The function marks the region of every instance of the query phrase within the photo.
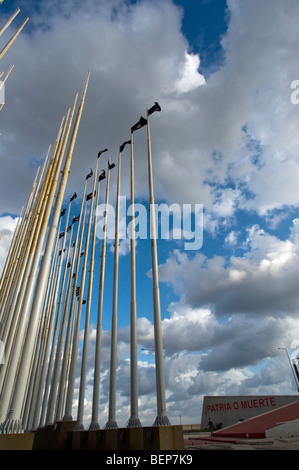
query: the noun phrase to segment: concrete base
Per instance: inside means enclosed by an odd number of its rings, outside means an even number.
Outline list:
[[[34,444],[33,445],[33,450],[63,450],[66,448],[69,437],[69,434],[73,429],[76,423],[72,421],[70,422],[66,421],[62,421],[39,429],[35,432]]]
[[[144,450],[184,450],[184,444],[182,426],[154,426],[152,427],[129,428],[109,429],[104,429],[92,431],[73,431],[68,434],[67,447],[68,450],[102,450],[109,451]]]
[[[130,428],[125,428],[119,429],[118,442],[118,450],[144,450],[144,441],[143,428],[141,427],[132,428],[134,427]]]
[[[75,422],[61,422],[53,426],[49,426],[36,432],[33,450],[63,450],[96,450],[115,451],[138,450],[184,450],[183,430],[181,426],[160,426],[133,428],[105,429],[80,431],[74,431]]]
[[[108,430],[102,429],[91,431],[76,431],[70,432],[68,436],[68,440],[66,446],[66,450],[116,450],[118,447],[118,429],[112,429]]]
[[[132,428],[106,429],[102,429],[91,431],[74,431],[76,422],[61,421],[55,424],[38,429],[36,432],[20,434],[6,434],[0,435],[0,450],[92,450],[115,451],[142,450],[184,450],[183,430],[182,426],[159,426]]]
[[[0,450],[32,450],[34,441],[35,434],[33,433],[24,433],[20,434],[1,434],[0,437]]]
[[[183,429],[181,425],[175,426],[171,425],[169,426],[162,426],[144,427],[143,430],[144,446],[144,450],[183,450],[184,448]]]

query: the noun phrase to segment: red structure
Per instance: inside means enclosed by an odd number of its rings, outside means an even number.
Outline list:
[[[214,432],[214,436],[226,438],[232,437],[239,438],[265,438],[267,430],[285,423],[299,418],[299,401],[290,404],[247,420],[243,422],[233,425],[221,430]]]

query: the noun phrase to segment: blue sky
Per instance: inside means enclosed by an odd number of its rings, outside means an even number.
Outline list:
[[[4,71],[14,62],[15,68],[6,86],[6,103],[0,116],[1,140],[0,230],[4,230],[1,242],[0,260],[3,264],[17,216],[29,193],[37,165],[43,161],[49,144],[55,140],[61,117],[72,103],[76,91],[81,91],[87,70],[91,69],[91,78],[67,188],[66,199],[76,190],[79,197],[73,211],[77,215],[86,174],[94,167],[98,149],[108,147],[111,160],[117,162],[119,144],[128,140],[131,127],[156,100],[163,111],[152,116],[151,127],[156,203],[204,205],[203,244],[199,250],[186,251],[182,240],[158,240],[158,247],[168,412],[171,422],[200,422],[203,395],[284,394],[296,393],[287,358],[277,347],[285,347],[294,354],[293,342],[299,338],[297,277],[299,264],[298,211],[298,107],[291,102],[291,82],[299,78],[297,18],[299,5],[293,0],[278,4],[268,0],[142,1],[130,2],[121,0],[76,2],[17,2],[5,0],[0,9],[4,21],[19,5],[21,12],[2,40],[6,40],[27,15],[31,18],[28,26],[2,62]],[[153,349],[153,335],[149,240],[137,240],[137,295],[140,361],[140,414],[144,424],[150,424],[156,416],[152,354],[142,352],[141,348]],[[129,413],[129,256],[129,251],[120,257],[118,407],[119,423],[125,423]],[[113,252],[109,241],[107,249],[104,310],[102,412],[104,422],[107,411],[108,375],[112,298]],[[147,205],[146,132],[143,128],[134,137],[136,201]],[[92,363],[99,274],[98,265],[94,279],[94,304],[91,321],[89,375],[92,383]],[[129,200],[129,152],[126,148],[122,160],[122,194]],[[116,169],[111,175],[110,203],[115,204]],[[90,410],[90,395],[87,391],[86,421]],[[98,239],[96,257],[99,266],[101,243]]]

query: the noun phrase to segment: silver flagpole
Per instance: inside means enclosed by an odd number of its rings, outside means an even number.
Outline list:
[[[81,210],[84,203],[84,211],[82,223],[82,228],[78,247],[78,232],[75,244],[75,250],[78,250],[78,255],[76,261],[75,271],[73,277],[74,278],[69,316],[69,320],[64,349],[64,353],[60,384],[58,395],[58,399],[56,417],[56,421],[58,420],[65,419],[64,414],[64,399],[67,389],[66,385],[67,381],[67,376],[69,357],[69,353],[71,349],[74,350],[71,344],[71,341],[74,334],[73,329],[71,329],[71,319],[74,315],[76,309],[76,319],[78,318],[79,308],[81,313],[82,303],[82,298],[81,301],[81,306],[79,306],[79,297],[76,304],[76,296],[78,297],[80,292],[77,294],[77,285],[79,273],[80,260],[85,227],[85,221],[87,208],[88,196],[85,198],[87,179],[93,175],[92,169],[90,173],[86,178],[84,193],[84,198],[83,196]],[[68,399],[66,399],[66,407],[68,407]]]
[[[44,425],[44,422],[46,410],[46,404],[48,399],[48,395],[54,359],[55,348],[56,344],[56,339],[59,323],[61,306],[62,302],[62,297],[64,290],[68,262],[71,245],[71,239],[68,247],[61,285],[60,284],[60,278],[62,270],[66,239],[71,203],[77,196],[76,192],[70,199],[68,207],[68,211],[66,219],[65,230],[62,234],[63,236],[63,242],[60,253],[59,272],[56,280],[55,295],[51,315],[54,322],[54,317],[56,309],[56,304],[59,293],[61,294],[57,306],[56,318],[53,335],[52,336],[53,323],[51,323],[49,335],[47,342],[45,358],[48,358],[50,347],[51,346],[51,350],[49,362],[45,361],[43,367],[41,380],[39,386],[35,412],[32,428],[35,429],[40,425]],[[42,394],[44,393],[42,406],[41,404]],[[51,342],[51,336],[52,338],[52,347],[50,344]],[[45,387],[44,384],[45,379],[46,380]]]
[[[61,365],[61,378],[65,372],[66,374],[67,366],[67,357],[68,351],[64,351],[63,358],[62,357],[62,338],[66,325],[67,312],[69,303],[73,270],[75,261],[76,261],[75,272],[73,277],[74,279],[69,316],[72,317],[75,310],[75,298],[77,282],[79,272],[80,258],[85,225],[86,205],[85,197],[87,185],[87,180],[93,175],[92,171],[86,176],[81,204],[80,213],[78,220],[79,222],[78,227],[70,269],[70,274],[67,285],[64,304],[62,324],[61,323],[60,330],[57,351],[51,388],[51,393],[48,408],[46,424],[49,424],[53,422],[54,418],[54,409],[57,392],[60,397],[64,396],[63,388],[65,383],[60,380],[58,392],[57,391],[59,370]],[[66,334],[66,342],[70,340],[71,330],[70,319],[69,321]],[[62,403],[59,404],[59,409],[57,404],[56,416],[60,413],[59,419],[62,419]],[[77,251],[78,249],[78,255],[76,258]],[[82,225],[81,232],[80,230],[81,224]]]
[[[2,428],[2,432],[7,433],[15,432],[22,429],[20,418],[28,374],[28,368],[34,345],[35,338],[41,306],[46,287],[46,281],[50,266],[50,258],[54,242],[63,199],[70,169],[74,147],[82,112],[90,73],[88,72],[78,112],[71,139],[68,153],[63,170],[51,220],[49,231],[44,254],[39,271],[35,293],[28,327],[19,370],[12,400],[11,408],[8,414],[6,421]]]
[[[37,230],[39,230],[39,219],[41,219],[43,214],[43,203],[45,195],[45,189],[49,183],[47,175],[44,179],[44,175],[47,165],[51,146],[49,146],[48,152],[42,168],[42,172],[39,179],[33,199],[24,218],[24,226],[22,230],[22,238],[19,243],[14,270],[10,296],[5,307],[7,316],[9,314],[10,321],[6,323],[4,332],[1,335],[1,339],[6,345],[6,351],[10,351],[11,346],[9,344],[14,336],[16,326],[19,316],[20,305],[23,297],[24,290],[26,287],[26,280],[29,275],[32,257],[29,257],[31,245]],[[0,389],[2,384],[2,370],[0,376]],[[9,339],[7,343],[7,334]],[[1,418],[1,410],[0,415]]]
[[[13,14],[5,24],[0,30],[0,37],[10,25],[14,19],[18,14],[20,12],[20,8],[17,8]]]
[[[102,153],[108,151],[106,149],[99,152],[98,155],[93,189],[91,207],[89,217],[90,227],[92,222],[93,204],[93,200],[96,193],[95,211],[94,214],[93,228],[90,259],[88,287],[86,307],[85,322],[82,357],[78,410],[77,415],[77,422],[74,430],[84,430],[83,422],[84,404],[86,380],[89,334],[89,328],[92,293],[92,288],[94,268],[94,258],[96,237],[97,211],[99,198],[100,182],[103,179],[102,174],[99,178],[97,188],[96,185],[98,174],[98,161]],[[72,357],[72,368],[69,382],[69,393],[66,414],[66,420],[71,416],[71,408],[73,400],[75,376],[77,362],[79,331],[79,317],[78,319],[76,327],[77,329],[74,344],[74,353]],[[87,259],[88,243],[88,238],[87,240],[86,257]],[[80,289],[80,296],[83,300],[83,293]]]
[[[37,186],[37,181],[40,170],[39,166],[30,192],[30,193],[25,210],[22,209],[21,213],[19,217],[18,224],[14,232],[14,236],[12,241],[10,247],[6,260],[6,262],[1,275],[0,287],[1,291],[1,303],[3,296],[2,289],[3,283],[7,283],[7,278],[6,274],[7,266],[10,262],[12,265],[12,278],[15,271],[15,266],[19,249],[22,247],[22,242],[23,240],[22,235],[26,227],[26,222],[34,196]],[[18,227],[20,223],[20,228]],[[16,237],[16,241],[14,240]]]
[[[0,386],[2,386],[5,377],[5,382],[2,389],[0,408],[0,422],[3,423],[2,419],[5,419],[11,399],[14,382],[22,348],[27,323],[30,304],[32,297],[36,275],[43,243],[46,231],[45,222],[48,218],[50,208],[48,208],[50,197],[54,197],[52,189],[53,184],[52,180],[57,170],[57,166],[59,159],[59,154],[58,150],[61,139],[61,135],[64,117],[63,119],[58,134],[53,152],[53,157],[50,159],[46,176],[39,197],[38,208],[34,214],[34,218],[33,223],[22,262],[22,270],[19,287],[18,294],[10,310],[10,314],[13,318],[6,345],[9,356],[2,368],[0,375]]]
[[[93,390],[92,413],[91,423],[89,427],[90,430],[95,430],[99,429],[98,417],[99,399],[100,372],[101,358],[102,327],[103,300],[104,288],[105,267],[106,249],[107,222],[108,214],[109,187],[110,175],[110,171],[108,170],[107,175],[106,189],[104,222],[103,229],[103,235],[101,255],[101,262],[100,273],[99,290],[98,313],[97,324],[95,357],[94,380]],[[108,162],[108,168],[109,168],[111,162]]]
[[[23,219],[23,213],[24,207],[22,207],[17,223],[15,230],[14,230],[8,253],[7,254],[4,266],[1,274],[0,285],[0,305],[2,304],[4,295],[2,294],[8,289],[7,284],[9,283],[15,261],[18,246],[22,229],[23,223],[22,225]],[[0,306],[0,326],[2,322],[2,310]],[[0,327],[0,333],[1,331],[1,325]],[[1,332],[0,335],[1,338]]]
[[[13,269],[13,273],[10,298],[8,302],[6,302],[5,309],[8,311],[13,312],[17,299],[22,279],[22,274],[24,271],[26,262],[30,247],[30,240],[32,239],[35,228],[36,228],[35,223],[41,210],[37,210],[38,202],[42,200],[41,193],[41,185],[43,173],[45,169],[50,150],[50,146],[46,157],[40,177],[35,190],[30,194],[26,209],[22,223],[22,233],[19,242],[17,251],[15,255],[15,261]],[[11,313],[10,315],[11,319],[13,316]],[[5,326],[8,328],[9,324]],[[10,299],[16,299],[13,301]]]
[[[8,42],[5,47],[4,47],[0,53],[0,60],[2,59],[14,42],[28,21],[30,19],[27,17],[23,23],[17,31]]]
[[[113,429],[118,428],[116,417],[116,381],[117,359],[117,334],[118,312],[118,270],[119,262],[119,210],[120,188],[121,162],[121,155],[126,144],[130,144],[132,142],[128,141],[122,144],[119,149],[118,166],[117,188],[116,203],[115,228],[115,239],[114,262],[113,291],[112,321],[111,332],[111,344],[110,367],[110,382],[109,405],[109,414],[108,421],[105,427],[107,429]]]
[[[92,199],[96,193],[96,199],[94,216],[90,263],[88,289],[86,307],[84,335],[82,357],[80,382],[79,399],[77,415],[77,422],[74,430],[84,430],[83,422],[84,404],[86,380],[88,351],[89,335],[89,328],[92,294],[92,290],[94,267],[94,259],[96,235],[97,211],[99,196],[100,182],[103,178],[103,173],[99,178],[98,184],[96,190],[96,183],[98,172],[98,162],[99,158],[103,152],[107,151],[107,149],[100,151],[98,155],[95,176]],[[67,417],[71,416],[70,412],[73,398],[75,371],[75,367],[77,363],[77,358],[74,354],[72,358],[73,362],[72,374],[70,378],[70,386],[69,401],[67,405],[66,416]],[[78,349],[78,333],[75,338],[74,346],[76,356]],[[93,204],[93,198],[92,201],[92,205],[90,211],[90,225],[91,221]],[[81,296],[83,299],[83,292],[80,291]]]
[[[157,399],[157,407],[158,415],[153,425],[170,425],[166,412],[165,389],[163,357],[162,332],[160,298],[158,272],[157,249],[156,228],[155,211],[154,198],[151,149],[150,131],[149,116],[156,111],[161,111],[159,104],[155,102],[155,105],[147,111],[148,155],[149,194],[150,212],[150,226],[151,238],[152,260],[153,299],[154,319],[155,345],[156,375]]]
[[[35,408],[37,389],[36,385],[39,384],[42,364],[45,352],[45,344],[49,326],[49,312],[52,304],[53,294],[56,272],[58,264],[59,235],[63,212],[61,212],[56,238],[54,251],[51,263],[51,267],[48,280],[47,292],[45,298],[36,341],[35,350],[33,356],[33,362],[28,382],[26,396],[23,413],[22,421],[24,429],[29,429],[32,421],[32,416]]]
[[[81,318],[86,274],[88,256],[90,235],[93,211],[97,174],[98,160],[97,158],[96,168],[94,176],[93,187],[92,192],[87,196],[86,201],[90,200],[89,219],[88,217],[87,228],[85,243],[84,256],[82,269],[80,283],[80,287],[78,301],[78,306],[74,331],[72,349],[72,353],[70,370],[67,393],[66,408],[63,421],[72,421],[72,407],[74,387],[75,375],[77,363],[78,349]]]
[[[70,257],[69,255],[72,244],[72,238],[74,222],[74,218],[70,227],[68,227],[67,231],[71,230],[63,278],[58,305],[57,317],[59,317],[62,306],[63,305],[62,315],[61,317],[59,333],[56,348],[56,353],[52,378],[51,388],[47,405],[47,413],[45,418],[46,409],[45,411],[46,402],[44,400],[41,420],[40,425],[43,425],[43,419],[46,419],[46,425],[53,423],[54,419],[55,408],[60,368],[61,364],[63,343],[67,318],[67,310],[72,277],[72,271],[75,249],[75,247]],[[64,287],[67,271],[69,269],[66,285],[66,292],[64,293]],[[55,342],[52,345],[52,351],[51,355],[54,354],[55,348]],[[49,383],[49,374],[48,372],[47,383],[47,388]],[[48,390],[45,392],[44,399],[49,391]],[[79,225],[77,231],[77,237],[79,232]],[[65,298],[63,300],[63,293]]]
[[[52,383],[51,393],[54,392],[53,398],[54,398],[56,409],[55,421],[60,421],[62,413],[64,400],[66,379],[70,346],[70,340],[72,329],[73,319],[75,310],[72,307],[69,311],[69,316],[67,321],[67,315],[71,285],[73,277],[73,268],[76,257],[76,245],[74,241],[74,247],[72,255],[72,259],[69,267],[69,271],[67,287],[65,297],[64,307],[63,314],[63,321],[61,326],[61,330],[64,334],[66,323],[67,322],[67,328],[64,345],[63,358],[60,372],[58,393],[56,397],[55,391],[58,388],[53,385],[57,383],[58,377],[59,376],[55,376],[56,381],[53,380]],[[60,369],[60,364],[61,352],[58,353],[56,359],[56,364],[58,364],[58,372]],[[74,283],[73,290],[76,288]],[[59,350],[61,351],[62,343]],[[74,217],[73,222],[74,224],[75,219]],[[78,233],[79,227],[77,230],[77,235]]]
[[[135,249],[135,219],[134,196],[134,165],[133,142],[133,133],[146,125],[146,121],[142,116],[138,123],[131,128],[131,223],[131,233],[130,237],[131,257],[131,294],[130,317],[130,348],[131,356],[130,360],[131,372],[131,414],[126,427],[140,427],[141,425],[138,414],[138,370],[137,365],[138,361],[137,354],[137,315],[136,292],[136,272]]]
[[[35,398],[31,406],[27,427],[26,429],[36,429],[41,411],[42,392],[43,392],[45,384],[45,379],[47,368],[51,365],[48,363],[50,346],[53,332],[53,328],[58,292],[58,288],[60,281],[61,272],[63,261],[62,262],[65,243],[66,234],[58,230],[58,249],[59,247],[59,241],[62,235],[63,240],[61,249],[56,256],[57,258],[57,271],[54,279],[53,276],[53,287],[51,304],[48,307],[49,312],[48,317],[48,322],[46,326],[47,330],[44,332],[42,340],[43,342],[43,355],[40,359],[38,367],[39,367],[39,375],[35,377],[33,395]],[[74,198],[71,198],[68,208],[65,227],[67,227],[70,211],[71,203]],[[65,214],[65,209],[61,213],[61,217]]]
[[[22,231],[24,224],[24,220],[23,213],[24,207],[22,207],[15,230],[14,231],[13,236],[1,275],[0,286],[0,305],[5,304],[10,293],[11,282],[13,281],[13,277],[15,262],[18,250],[19,243],[22,239],[21,238]],[[3,312],[0,306],[0,325],[2,322],[2,318]],[[1,338],[1,332],[0,336]],[[0,330],[1,331],[1,326]]]
[[[51,387],[51,391],[48,408],[46,424],[51,424],[55,419],[55,404],[56,406],[56,417],[62,418],[62,398],[64,395],[64,383],[67,366],[69,342],[70,340],[72,319],[75,309],[75,297],[80,261],[80,256],[85,226],[86,207],[85,194],[86,194],[87,180],[91,177],[92,173],[86,176],[82,199],[81,202],[80,214],[78,218],[78,227],[72,257],[65,295],[63,311],[56,356],[53,377]],[[71,283],[73,278],[74,278],[71,301],[69,312],[69,319],[66,334],[64,351],[62,351],[63,345],[63,339],[66,326],[68,309],[71,291]],[[56,403],[57,397],[61,397],[61,403]],[[57,391],[60,368],[61,368],[59,387]],[[75,272],[73,277],[73,271],[75,261],[76,263]]]

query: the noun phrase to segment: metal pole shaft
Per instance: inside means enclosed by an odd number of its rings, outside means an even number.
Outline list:
[[[60,314],[60,310],[62,306],[64,283],[67,269],[69,269],[65,295],[63,305],[62,318],[61,318],[59,334],[57,342],[55,361],[48,404],[46,418],[46,425],[53,423],[54,419],[55,408],[59,375],[61,363],[61,359],[65,330],[67,319],[67,310],[69,298],[69,293],[71,284],[72,274],[72,267],[74,256],[75,248],[71,256],[70,267],[68,261],[71,247],[72,243],[72,238],[74,223],[71,223],[71,229],[70,238],[68,248],[62,286],[58,306],[58,315]],[[54,351],[54,343],[52,349],[52,354]],[[77,235],[79,231],[79,227],[77,228]],[[43,416],[43,410],[42,413]]]
[[[109,405],[109,414],[108,421],[105,427],[108,429],[114,429],[118,427],[116,419],[116,381],[117,359],[117,337],[118,309],[118,282],[119,260],[119,210],[120,188],[121,162],[121,151],[119,151],[117,185],[116,205],[115,224],[115,238],[114,261],[113,291],[112,319],[111,334],[111,344],[110,367],[110,382]]]
[[[29,18],[27,17],[23,23],[17,31],[8,42],[5,47],[4,47],[0,53],[0,60],[2,59],[14,42],[24,27],[27,22],[28,22]]]
[[[99,184],[96,191],[96,186],[98,174],[98,163],[99,159],[98,157],[96,166],[90,210],[89,219],[89,225],[86,243],[85,255],[87,260],[89,237],[92,221],[95,190],[96,192],[96,199],[93,230],[91,249],[90,264],[88,288],[86,307],[85,322],[83,345],[81,371],[78,408],[77,417],[77,423],[74,430],[83,430],[84,428],[83,424],[84,404],[86,380],[88,351],[90,314],[91,308],[92,289],[94,266],[94,258],[96,231],[97,209],[99,194]],[[70,416],[71,409],[73,398],[75,373],[77,362],[78,342],[80,321],[80,317],[77,315],[76,334],[73,349],[71,374],[70,374],[68,398],[66,413],[66,417]],[[83,299],[84,287],[81,281],[80,298]]]
[[[162,333],[161,314],[158,269],[157,252],[156,225],[155,216],[154,195],[153,186],[152,163],[151,149],[150,130],[149,119],[147,115],[148,147],[148,163],[149,185],[150,218],[151,245],[152,257],[152,269],[153,291],[154,326],[155,338],[155,349],[156,371],[157,404],[157,409],[158,415],[155,421],[154,425],[166,425],[170,424],[166,413],[165,386],[163,356]]]
[[[87,229],[85,244],[84,257],[82,271],[81,275],[80,290],[78,302],[78,307],[73,340],[72,353],[68,388],[65,415],[63,420],[72,420],[72,406],[74,389],[75,375],[77,363],[79,338],[80,326],[82,309],[82,305],[84,294],[85,282],[87,266],[89,246],[93,212],[94,200],[97,178],[98,159],[97,159],[93,185]],[[82,362],[81,381],[84,367],[84,354],[87,354],[86,346],[89,330],[89,324],[88,311],[87,314],[85,324],[84,342]],[[78,412],[78,416],[83,416],[84,397],[83,396],[84,393],[83,389],[84,385],[82,382],[82,386],[80,385]],[[79,417],[78,426],[81,428],[82,423]]]
[[[129,427],[137,427],[141,426],[138,414],[138,379],[137,356],[137,315],[136,292],[136,272],[135,239],[135,222],[134,187],[134,163],[133,140],[133,132],[131,132],[131,211],[131,231],[130,240],[131,254],[130,252],[131,260],[131,293],[130,316],[130,349],[131,355],[130,359],[131,373],[131,415],[127,425]]]
[[[0,285],[1,293],[1,300],[2,302],[3,294],[2,289],[3,283],[6,283],[6,275],[7,265],[10,263],[16,264],[15,261],[17,258],[18,251],[21,246],[22,238],[22,234],[25,229],[31,205],[33,202],[37,186],[37,181],[40,170],[39,166],[30,192],[30,193],[24,213],[22,215],[22,210],[19,217],[18,224],[14,232],[14,236],[10,246],[10,249],[6,259],[6,262],[1,275]],[[20,229],[18,229],[20,221],[21,222]],[[15,238],[19,239],[15,243]]]
[[[62,121],[53,153],[53,157],[50,161],[47,173],[39,198],[38,206],[33,223],[33,229],[30,235],[23,261],[23,265],[24,271],[21,276],[17,302],[10,310],[10,315],[13,316],[13,322],[10,327],[10,332],[8,336],[8,344],[6,344],[9,354],[9,358],[4,365],[0,375],[0,382],[2,386],[5,374],[5,385],[2,389],[0,412],[0,423],[6,415],[12,395],[12,391],[20,356],[27,324],[28,314],[31,302],[34,285],[41,253],[46,232],[46,223],[50,212],[49,203],[50,197],[54,198],[52,177],[54,178],[59,160],[58,149],[61,136],[63,120]]]
[[[30,413],[28,424],[28,429],[36,429],[38,425],[39,419],[41,412],[42,394],[44,389],[46,376],[47,368],[52,366],[48,360],[49,359],[49,355],[51,340],[53,333],[54,320],[55,314],[56,304],[58,295],[61,272],[63,263],[63,254],[66,241],[66,231],[63,237],[63,239],[60,256],[58,253],[58,261],[57,274],[55,278],[54,294],[53,301],[51,307],[51,311],[49,315],[50,320],[49,321],[48,333],[45,337],[46,344],[45,345],[44,357],[42,358],[40,366],[40,377],[38,381],[35,381],[35,387],[34,392],[36,395],[35,402]],[[66,220],[65,229],[67,228],[71,206],[71,200],[70,200],[67,213]]]
[[[38,322],[38,317],[41,307],[46,286],[46,281],[50,267],[50,258],[52,251],[63,199],[70,169],[74,147],[82,112],[89,78],[89,72],[86,81],[70,143],[69,151],[65,163],[54,207],[44,255],[42,259],[37,282],[35,295],[33,301],[32,309],[22,356],[18,375],[12,401],[11,409],[8,414],[7,423],[3,428],[7,432],[14,432],[15,429],[20,429],[20,417],[24,396],[25,389],[28,376],[28,363],[32,354]]]
[[[57,408],[56,417],[62,418],[63,407],[62,396],[64,396],[65,376],[67,370],[68,352],[69,354],[71,331],[71,324],[75,309],[75,305],[76,289],[79,271],[81,252],[85,226],[86,204],[85,196],[88,178],[86,178],[85,182],[80,211],[78,228],[75,242],[74,243],[74,247],[73,256],[70,269],[71,275],[73,272],[74,262],[76,262],[71,300],[69,317],[69,321],[66,334],[65,344],[65,348],[63,356],[61,371],[61,378],[58,393],[58,397],[61,397],[61,402],[57,404]],[[58,378],[57,374],[59,370],[61,357],[62,351],[62,344],[60,340],[59,345],[59,356],[57,356],[55,366],[55,382],[52,379],[52,384],[51,395],[55,384],[55,393],[54,397],[56,398],[56,390]],[[63,317],[63,331],[65,327],[67,311],[69,301],[72,277],[70,276],[67,288]],[[80,231],[81,221],[82,223],[81,233]],[[51,416],[49,409],[47,414]],[[78,239],[80,234],[80,240]],[[79,246],[77,245],[79,240]],[[78,250],[78,256],[76,256]],[[59,363],[56,363],[58,359]]]
[[[20,8],[17,8],[13,14],[5,24],[0,30],[0,37],[10,25],[14,19],[18,14],[20,12]]]
[[[45,345],[49,327],[50,315],[50,310],[52,303],[53,292],[55,281],[55,277],[58,264],[59,234],[60,233],[61,217],[60,219],[56,239],[54,252],[51,264],[51,268],[48,280],[47,294],[46,294],[43,307],[43,312],[40,320],[39,329],[36,342],[35,349],[33,356],[33,363],[30,374],[28,390],[26,393],[26,397],[23,414],[22,421],[24,429],[31,429],[33,415],[35,410],[37,395],[37,385],[39,384],[41,377],[41,372],[45,351]]]
[[[70,200],[66,221],[60,258],[59,273],[56,283],[56,290],[52,313],[53,317],[56,309],[56,302],[59,294],[59,300],[57,306],[56,318],[52,340],[51,352],[49,362],[44,364],[41,382],[40,382],[35,414],[32,429],[36,429],[39,423],[42,427],[44,424],[46,413],[46,405],[48,401],[48,396],[50,385],[50,381],[52,373],[55,352],[56,340],[58,329],[62,302],[62,298],[64,290],[68,263],[71,244],[71,238],[68,245],[65,263],[63,272],[62,281],[60,287],[60,276],[63,265],[63,254],[65,250],[67,231],[71,202]],[[43,389],[43,379],[44,381],[46,375],[46,381],[44,390],[43,401],[41,406],[40,421],[39,418],[39,411],[40,401],[42,397]],[[50,344],[47,344],[47,348],[50,349]]]
[[[100,373],[101,356],[102,334],[102,325],[103,303],[104,286],[105,268],[106,246],[106,237],[108,210],[109,189],[110,171],[108,171],[107,176],[107,180],[105,204],[105,211],[103,231],[100,274],[99,290],[98,313],[97,323],[96,342],[95,358],[94,379],[93,391],[92,414],[92,418],[91,423],[89,429],[94,430],[99,429],[98,417],[99,397]]]

